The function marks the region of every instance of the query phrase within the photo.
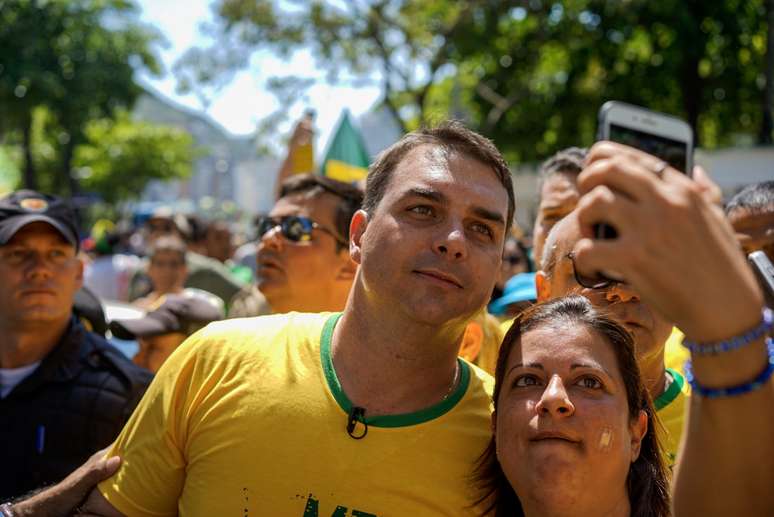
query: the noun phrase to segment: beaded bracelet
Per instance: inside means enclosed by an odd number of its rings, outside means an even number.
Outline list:
[[[755,341],[770,331],[774,326],[774,314],[771,309],[764,307],[762,314],[761,322],[754,328],[743,334],[731,338],[727,340],[705,343],[700,343],[684,339],[682,344],[694,354],[701,355],[715,355],[740,348]]]
[[[722,388],[710,388],[700,385],[695,379],[693,374],[691,361],[687,360],[684,367],[685,377],[691,386],[694,393],[706,398],[716,398],[736,396],[745,394],[755,390],[766,384],[774,372],[774,340],[770,337],[766,339],[768,359],[767,365],[763,372],[750,382],[745,383],[734,386]]]

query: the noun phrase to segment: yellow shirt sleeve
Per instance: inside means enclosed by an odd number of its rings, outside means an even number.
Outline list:
[[[158,372],[146,393],[109,452],[110,456],[118,455],[122,457],[122,464],[116,475],[98,485],[100,492],[116,509],[127,515],[136,516],[178,515],[177,502],[185,480],[186,434],[190,431],[186,427],[186,415],[195,410],[207,384],[197,386],[196,377],[200,376],[202,366],[197,364],[196,352],[200,345],[201,331],[190,338],[174,352]]]

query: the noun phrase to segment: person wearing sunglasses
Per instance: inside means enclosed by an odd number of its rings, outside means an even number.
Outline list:
[[[356,272],[356,265],[349,257],[349,221],[362,202],[362,192],[357,187],[317,175],[303,174],[291,177],[283,184],[280,197],[268,215],[257,219],[256,229],[258,233],[256,287],[266,299],[274,313],[339,311],[343,309]]]
[[[550,300],[576,293],[587,297],[596,307],[607,309],[621,321],[634,338],[637,359],[644,383],[653,399],[657,414],[666,430],[666,436],[662,438],[668,465],[674,465],[683,428],[684,412],[689,389],[681,372],[665,367],[665,346],[674,325],[642,301],[639,294],[629,285],[600,276],[592,277],[581,274],[575,266],[575,256],[572,250],[582,236],[576,213],[572,212],[553,227],[546,240],[542,264],[536,276],[538,301]]]

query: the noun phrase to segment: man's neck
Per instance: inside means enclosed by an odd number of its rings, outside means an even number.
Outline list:
[[[62,321],[30,324],[5,322],[0,322],[0,334],[3,338],[0,342],[0,368],[8,369],[22,367],[40,361],[47,356],[60,340],[70,321],[69,317]]]
[[[668,381],[671,381],[671,377],[667,377],[664,361],[663,349],[660,353],[652,357],[643,358],[638,361],[642,380],[652,399],[655,400],[667,390],[668,386]]]
[[[459,380],[456,363],[460,341],[464,330],[464,322],[442,326],[421,324],[401,315],[399,311],[369,307],[362,294],[354,290],[333,335],[332,359],[341,387],[354,405],[366,408],[366,417],[389,414],[406,414],[430,407],[447,398]]]

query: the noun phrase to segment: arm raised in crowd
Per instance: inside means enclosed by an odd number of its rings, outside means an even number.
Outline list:
[[[632,284],[646,301],[678,325],[690,341],[700,344],[723,342],[748,334],[762,322],[763,295],[735,240],[733,230],[715,201],[718,189],[700,170],[693,181],[654,157],[622,145],[602,141],[590,150],[587,165],[578,182],[582,196],[578,210],[585,238],[576,245],[576,266],[586,274],[604,273]],[[715,392],[702,396],[695,387],[674,482],[675,515],[773,515],[774,495],[771,488],[774,471],[774,385],[770,379],[739,395],[727,396]],[[748,386],[766,370],[768,363],[764,337],[759,335],[748,344],[723,353],[693,353],[693,371],[696,384],[709,389]],[[603,221],[617,228],[618,239],[594,240],[594,225]]]

